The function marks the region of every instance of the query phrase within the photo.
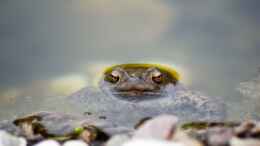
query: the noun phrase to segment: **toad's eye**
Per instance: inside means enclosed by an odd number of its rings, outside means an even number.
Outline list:
[[[106,75],[105,80],[109,82],[114,84],[118,82],[120,78],[120,76],[119,72],[115,71],[111,72],[110,74]]]
[[[158,83],[156,84],[161,84],[163,81],[163,75],[160,73],[156,73],[152,75],[152,78],[153,82]]]

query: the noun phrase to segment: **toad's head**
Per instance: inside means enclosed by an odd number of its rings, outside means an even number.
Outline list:
[[[167,97],[169,93],[169,88],[174,87],[178,83],[179,79],[179,74],[174,70],[168,67],[160,65],[154,64],[121,64],[110,67],[105,70],[100,82],[100,87],[107,95],[130,101],[139,101],[163,97]]]

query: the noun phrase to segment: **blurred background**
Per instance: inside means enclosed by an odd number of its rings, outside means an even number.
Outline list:
[[[44,109],[45,104],[53,104],[57,108],[67,108],[57,101],[85,86],[95,86],[97,75],[104,66],[117,63],[143,62],[168,64],[177,69],[182,75],[181,82],[192,89],[200,91],[212,97],[220,97],[227,103],[231,119],[246,118],[260,110],[260,84],[260,78],[258,70],[260,63],[260,0],[254,0],[130,0],[21,0],[0,0],[0,46],[1,50],[0,57],[0,119],[10,118],[16,115]]]

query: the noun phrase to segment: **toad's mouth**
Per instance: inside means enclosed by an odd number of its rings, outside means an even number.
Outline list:
[[[121,99],[132,101],[140,101],[152,99],[159,98],[164,96],[166,95],[162,92],[158,91],[151,91],[135,90],[129,90],[127,91],[115,91],[114,90],[113,95]]]

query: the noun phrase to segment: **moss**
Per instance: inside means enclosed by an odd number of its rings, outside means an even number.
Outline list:
[[[77,127],[75,128],[73,133],[78,134],[76,135],[80,135],[84,130],[84,128],[82,127]]]

